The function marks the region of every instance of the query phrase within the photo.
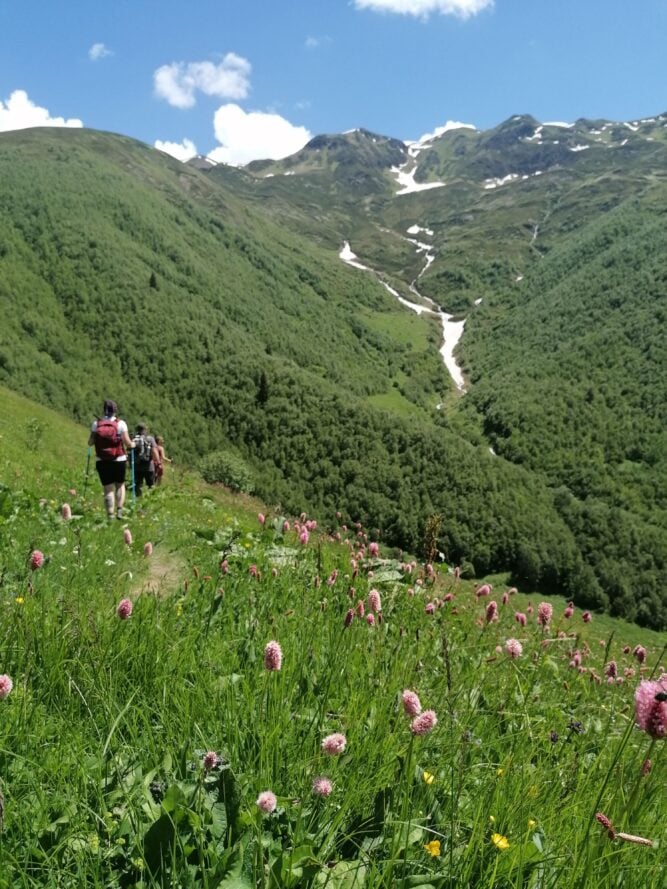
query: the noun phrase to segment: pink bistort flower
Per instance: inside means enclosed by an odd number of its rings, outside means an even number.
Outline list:
[[[131,546],[133,541],[132,533],[129,528],[125,528],[123,534],[124,542],[127,546]]]
[[[67,503],[63,503],[61,509],[61,516],[64,521],[69,521],[72,517],[71,506]]]
[[[312,788],[315,794],[321,797],[327,797],[332,793],[333,787],[331,780],[328,777],[320,776],[313,780]]]
[[[324,738],[321,743],[321,746],[324,753],[331,756],[341,754],[345,751],[347,740],[345,736],[341,733],[334,733]]]
[[[264,814],[270,814],[275,811],[277,804],[277,799],[274,793],[270,791],[265,791],[260,793],[256,801],[256,804]]]
[[[655,739],[664,739],[667,735],[667,682],[645,680],[640,683],[635,693],[636,719],[637,725]]]
[[[430,615],[434,614],[436,610],[436,606],[434,602],[430,602],[425,605],[425,606],[424,610],[426,614]]]
[[[422,712],[422,708],[420,700],[416,692],[408,689],[405,689],[402,694],[402,699],[404,711],[407,715],[413,717],[417,716]]]
[[[494,622],[498,620],[498,608],[496,600],[491,600],[486,607],[486,622],[489,623]]]
[[[119,619],[124,620],[128,619],[131,615],[133,610],[133,605],[132,601],[128,598],[123,598],[119,603],[116,610],[117,615]]]
[[[549,603],[545,602],[541,602],[538,607],[538,611],[537,620],[538,624],[544,628],[548,627],[551,621],[553,613],[553,606]]]
[[[525,627],[527,622],[527,617],[525,613],[519,612],[515,612],[514,618],[518,622],[520,626]]]
[[[584,623],[590,623],[592,619],[592,614],[588,611],[584,611],[582,614],[582,619]]]
[[[277,641],[273,640],[268,642],[264,651],[264,665],[267,671],[280,671],[282,663],[282,650],[280,645]]]
[[[5,699],[11,692],[13,688],[13,682],[10,676],[6,674],[2,674],[0,677],[0,700]]]
[[[215,751],[209,751],[204,754],[203,760],[203,767],[206,772],[210,771],[216,767],[219,763],[220,759],[218,755]]]
[[[29,561],[30,567],[33,571],[37,570],[43,566],[44,560],[44,554],[39,550],[35,550],[31,552]]]
[[[152,555],[153,551],[153,546],[151,542],[146,542],[143,548],[143,552],[144,556],[149,557]]]
[[[509,638],[505,643],[505,650],[508,655],[513,659],[517,659],[522,655],[523,649],[521,643],[517,640],[513,638]]]
[[[430,733],[437,723],[437,718],[436,713],[432,710],[426,710],[414,718],[411,724],[411,730],[414,735],[424,735]]]
[[[369,553],[370,557],[376,558],[379,554],[379,544],[376,542],[371,542],[369,545]]]
[[[299,540],[302,545],[307,545],[309,541],[309,531],[305,527],[300,530],[299,536]]]
[[[368,605],[370,610],[376,613],[380,612],[382,608],[380,593],[377,590],[371,589],[368,595]]]
[[[344,624],[345,628],[350,627],[355,617],[355,610],[351,608],[347,610],[344,620]]]
[[[375,625],[375,616],[374,614],[369,612],[366,616],[366,621],[367,625],[371,627]]]
[[[642,645],[637,645],[633,650],[633,655],[640,664],[642,664],[646,661],[647,651]]]

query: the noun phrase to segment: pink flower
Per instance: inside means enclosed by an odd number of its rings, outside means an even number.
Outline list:
[[[34,550],[31,554],[29,560],[30,567],[33,571],[41,568],[44,562],[44,554],[39,550]]]
[[[309,531],[304,526],[300,532],[299,536],[299,540],[302,545],[307,545],[309,540]]]
[[[283,521],[283,532],[286,533],[290,531],[290,524],[288,520]]]
[[[570,666],[576,668],[580,667],[582,660],[582,656],[580,651],[576,650],[573,654],[570,662]]]
[[[379,553],[379,544],[376,542],[371,542],[369,545],[369,555],[372,557],[378,557]]]
[[[129,546],[133,545],[132,544],[133,540],[131,532],[129,528],[125,528],[123,533],[124,543]]]
[[[324,738],[321,743],[321,746],[324,753],[331,756],[341,754],[345,751],[347,740],[343,734],[339,733],[334,733]]]
[[[358,600],[356,607],[356,613],[359,618],[363,618],[365,613],[365,608],[363,600]]]
[[[259,575],[259,571],[256,565],[255,564],[251,564],[248,569],[249,575],[254,578],[257,578]]]
[[[133,609],[133,604],[131,600],[127,598],[123,598],[119,603],[116,610],[117,615],[119,619],[123,620],[127,620],[131,616]]]
[[[496,601],[492,600],[487,604],[486,609],[486,622],[490,623],[498,620],[498,607]]]
[[[520,626],[525,627],[527,622],[527,618],[525,613],[515,612],[514,618],[518,622]]]
[[[277,804],[277,799],[274,793],[270,791],[265,791],[260,793],[256,801],[256,804],[264,814],[270,814],[275,811]]]
[[[505,650],[508,655],[513,659],[517,659],[522,655],[523,649],[521,643],[517,640],[513,638],[509,638],[505,643]]]
[[[0,700],[5,699],[11,692],[13,688],[13,682],[10,676],[6,674],[2,674],[0,677]]]
[[[266,520],[264,514],[260,512],[257,516],[258,521],[260,525],[264,525]]]
[[[642,664],[646,661],[647,651],[642,645],[637,645],[633,650],[633,655],[640,664]]]
[[[452,593],[450,592],[444,596],[443,601],[443,602],[447,602],[452,601],[454,597]]]
[[[268,642],[264,651],[264,665],[267,671],[280,671],[282,663],[282,651],[281,647],[277,641],[273,640]]]
[[[71,520],[72,516],[71,508],[68,503],[64,503],[61,508],[61,514],[63,521],[67,521]]]
[[[344,625],[347,629],[351,625],[355,617],[355,613],[354,609],[350,608],[346,613],[344,620]]]
[[[377,590],[373,589],[368,593],[368,605],[370,610],[376,613],[380,612],[382,608],[380,593]]]
[[[218,765],[220,761],[218,754],[214,751],[208,751],[203,758],[203,767],[206,772],[210,771]]]
[[[572,601],[570,601],[564,611],[563,617],[567,619],[571,618],[574,612],[574,605]]]
[[[402,694],[402,699],[404,711],[407,715],[413,717],[417,716],[422,712],[422,708],[420,700],[416,692],[408,689],[405,689]]]
[[[430,733],[437,724],[437,718],[436,713],[432,710],[426,710],[414,718],[411,724],[411,730],[414,735],[424,735]]]
[[[553,613],[553,606],[549,603],[545,602],[541,602],[538,607],[538,613],[537,620],[538,624],[547,629],[551,621]]]
[[[334,569],[329,576],[326,582],[328,586],[333,586],[336,582],[338,575],[338,570]]]
[[[368,613],[366,616],[366,621],[368,626],[372,626],[371,627],[375,625],[375,617],[373,613]]]
[[[509,592],[504,592],[502,598],[502,605],[505,606],[509,603]]]
[[[667,737],[667,682],[645,680],[640,683],[635,693],[636,719],[637,725],[655,739],[661,739]]]
[[[229,572],[229,564],[227,559],[222,559],[219,566],[220,571],[224,574],[228,574]]]
[[[483,584],[476,589],[475,594],[477,598],[490,595],[493,587],[489,584]]]
[[[607,677],[612,680],[616,679],[617,675],[617,664],[615,660],[611,660],[610,662],[605,665],[604,672]]]
[[[153,551],[153,546],[151,542],[146,542],[144,545],[143,552],[144,556],[149,557],[152,555]]]
[[[582,615],[582,619],[584,623],[590,623],[592,619],[592,615],[589,611],[585,611]]]
[[[327,777],[321,776],[314,779],[312,784],[313,792],[317,795],[323,797],[327,797],[332,793],[333,787],[332,782]]]
[[[427,603],[424,609],[426,614],[430,615],[434,614],[436,610],[436,606],[434,602],[430,602],[428,603]]]

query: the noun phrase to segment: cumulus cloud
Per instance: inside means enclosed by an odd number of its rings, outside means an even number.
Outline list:
[[[88,55],[91,61],[97,61],[103,58],[113,55],[112,51],[108,49],[104,43],[95,43],[89,48]]]
[[[155,148],[172,156],[178,160],[184,162],[197,156],[198,152],[195,144],[189,138],[184,138],[181,143],[167,141],[157,140],[153,143]]]
[[[231,103],[219,107],[214,116],[214,129],[216,138],[222,144],[207,154],[213,161],[236,165],[243,165],[257,159],[280,159],[298,151],[311,138],[311,134],[305,127],[292,125],[286,118],[274,113],[254,111],[247,112],[235,104]]]
[[[187,63],[177,62],[162,66],[154,72],[154,86],[156,94],[173,106],[184,109],[192,107],[196,101],[195,94],[198,90],[206,95],[229,99],[242,99],[246,97],[250,87],[249,78],[251,71],[251,65],[247,59],[230,52],[217,64],[208,61]]]
[[[359,9],[369,9],[373,11],[388,12],[419,17],[426,17],[432,13],[438,12],[444,15],[453,15],[463,19],[469,18],[489,7],[493,6],[494,0],[354,0],[354,5]]]
[[[83,127],[83,122],[78,119],[65,119],[61,117],[52,117],[47,109],[36,105],[30,99],[24,90],[14,90],[4,104],[0,100],[0,132],[43,126],[62,127]]]

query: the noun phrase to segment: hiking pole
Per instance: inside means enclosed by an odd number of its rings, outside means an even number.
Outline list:
[[[134,448],[130,449],[131,461],[131,496],[133,511],[135,506],[136,501],[135,486],[135,467],[134,452]]]
[[[84,485],[83,498],[85,500],[88,483],[91,454],[92,448],[88,445],[87,456]]]

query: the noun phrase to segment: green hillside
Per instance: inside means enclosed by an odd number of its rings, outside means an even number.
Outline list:
[[[105,397],[113,395],[132,424],[144,418],[166,436],[170,451],[192,466],[209,453],[208,477],[235,481],[288,511],[308,508],[330,523],[337,511],[380,531],[393,546],[421,553],[430,527],[438,528],[437,549],[468,572],[512,571],[514,578],[551,593],[562,592],[584,606],[604,606],[656,628],[667,625],[663,494],[659,485],[644,499],[653,468],[664,465],[658,414],[635,436],[636,419],[661,402],[665,363],[659,340],[659,306],[666,299],[658,219],[664,205],[664,143],[636,126],[624,147],[605,145],[593,164],[593,149],[567,152],[572,164],[487,190],[472,149],[451,185],[397,197],[393,172],[400,144],[363,131],[314,141],[297,158],[279,163],[291,176],[272,175],[261,164],[251,173],[216,167],[205,173],[126,138],[88,131],[29,130],[0,136],[0,296],[7,320],[0,335],[0,382],[88,423]],[[346,267],[337,256],[341,241],[355,231],[354,250],[406,293],[425,263],[405,234],[412,225],[431,227],[435,260],[419,280],[421,292],[469,316],[460,352],[468,373],[469,392],[458,399],[438,354],[441,326],[405,310],[370,274]],[[464,136],[485,155],[507,151],[506,141],[530,139],[536,122],[520,119],[492,134]],[[624,278],[638,301],[624,359],[611,361],[608,352],[623,318]],[[595,324],[600,340],[561,336],[562,308]],[[438,138],[416,157],[444,156],[454,131]],[[577,408],[583,376],[596,406],[610,399],[603,411]],[[609,248],[599,276],[588,271],[600,238]],[[629,398],[621,398],[628,362],[642,383]],[[555,385],[560,406],[553,416],[543,405]],[[549,364],[541,337],[547,335],[560,359]],[[540,146],[520,140],[517,157]],[[633,259],[641,246],[647,262]]]
[[[543,604],[528,588],[516,593],[498,576],[488,595],[444,566],[397,558],[381,537],[362,526],[335,524],[339,542],[312,523],[203,482],[178,466],[120,522],[106,520],[98,480],[84,481],[87,428],[0,386],[0,789],[2,793],[0,889],[165,889],[284,889],[487,886],[598,889],[662,889],[665,839],[665,739],[656,733],[667,719],[667,704],[653,701],[665,666],[665,636],[604,615],[570,612],[560,597]],[[651,696],[655,725],[635,703],[636,689]],[[614,824],[614,840],[596,813]]]

